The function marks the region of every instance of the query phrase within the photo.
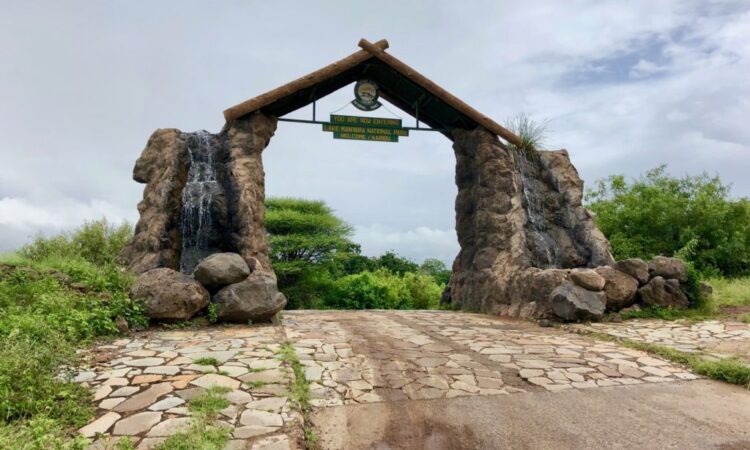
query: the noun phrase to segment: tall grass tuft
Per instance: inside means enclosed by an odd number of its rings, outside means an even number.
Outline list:
[[[525,113],[519,113],[519,114],[507,120],[507,127],[513,132],[521,138],[522,142],[520,149],[528,151],[543,148],[546,144],[549,120],[537,121]]]

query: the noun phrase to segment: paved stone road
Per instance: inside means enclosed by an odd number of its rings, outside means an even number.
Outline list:
[[[659,383],[680,383],[699,378],[678,365],[640,352],[560,329],[539,327],[531,323],[474,314],[434,311],[286,311],[282,326],[232,326],[195,330],[144,332],[97,347],[87,354],[92,366],[77,375],[76,380],[91,387],[98,407],[97,418],[80,432],[97,440],[95,448],[111,448],[119,436],[129,436],[139,449],[151,448],[176,432],[186,429],[191,422],[189,400],[214,384],[232,389],[226,396],[232,405],[221,412],[220,425],[232,428],[232,438],[227,448],[271,449],[276,450],[302,448],[301,416],[286,398],[292,374],[276,354],[282,342],[291,341],[311,383],[311,404],[324,410],[369,404],[419,402],[431,399],[547,394],[562,395],[562,391],[583,393],[634,385],[655,385]],[[596,325],[597,330],[634,336],[642,331],[682,333],[686,326],[661,327],[631,322],[619,325]],[[745,331],[711,323],[687,329],[701,337],[721,339],[746,338]],[[199,358],[215,358],[219,367],[196,365]]]
[[[120,436],[129,436],[138,449],[149,449],[164,441],[167,437],[189,428],[192,420],[187,402],[212,386],[222,386],[231,389],[225,396],[231,405],[222,411],[218,424],[232,428],[232,437],[227,448],[244,448],[278,450],[297,447],[302,417],[287,403],[287,387],[290,380],[290,371],[275,354],[285,339],[282,327],[262,327],[230,327],[201,330],[170,331],[138,333],[133,339],[121,339],[94,349],[86,356],[96,362],[90,369],[79,373],[75,380],[92,387],[98,410],[97,419],[80,430],[83,435],[97,439],[93,447],[98,449],[113,448]],[[195,364],[202,358],[212,358],[218,362],[218,366]]]
[[[701,322],[650,320],[630,320],[622,323],[595,323],[584,325],[575,325],[576,328],[606,333],[617,337],[626,338],[637,341],[665,345],[684,352],[704,352],[720,358],[735,356],[743,359],[750,364],[750,324],[733,321],[710,320]]]

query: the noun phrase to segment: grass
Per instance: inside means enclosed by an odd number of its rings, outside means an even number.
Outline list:
[[[623,320],[634,319],[658,319],[670,321],[685,319],[693,321],[709,320],[716,317],[715,309],[705,306],[699,308],[679,309],[668,308],[656,306],[645,307],[637,311],[633,311],[621,312],[620,315]]]
[[[203,422],[196,422],[189,430],[179,433],[173,435],[156,447],[155,450],[220,450],[224,449],[229,438],[231,431],[227,426],[221,426],[209,425]]]
[[[693,321],[708,320],[724,317],[731,316],[731,312],[727,312],[727,308],[735,308],[750,307],[750,277],[732,278],[714,277],[705,281],[713,287],[713,294],[707,299],[702,299],[697,307],[686,309],[677,309],[658,307],[646,307],[639,311],[630,311],[619,314],[623,320],[638,318],[651,318],[671,321],[681,319],[685,319]],[[750,324],[750,313],[741,313],[736,316],[737,320]]]
[[[222,386],[212,386],[203,394],[192,399],[189,403],[190,410],[196,415],[200,417],[211,418],[215,418],[219,411],[229,406],[229,402],[222,395],[232,390]]]
[[[750,277],[745,277],[741,278],[711,278],[706,281],[712,286],[714,291],[712,297],[712,301],[717,308],[728,307],[733,307],[750,306]]]
[[[686,366],[695,373],[712,379],[742,386],[750,390],[750,367],[740,360],[736,358],[713,359],[702,353],[692,353],[682,352],[670,347],[658,344],[640,342],[629,339],[616,337],[605,333],[593,332],[586,332],[585,334],[600,340],[615,342],[626,347],[646,352]]]
[[[309,424],[309,413],[311,409],[310,401],[310,383],[306,378],[304,368],[297,357],[293,346],[290,342],[286,342],[280,346],[278,353],[281,359],[292,367],[294,375],[294,381],[290,387],[289,399],[296,403],[303,416],[304,424],[304,434],[306,443],[308,449],[314,450],[319,448],[319,439],[314,430]]]
[[[232,390],[222,386],[214,386],[207,389],[205,393],[190,400],[189,408],[193,415],[193,423],[188,430],[173,435],[156,447],[156,450],[191,450],[195,449],[220,450],[224,448],[232,430],[228,427],[214,425],[213,423],[221,410],[229,406],[229,402],[222,395]]]
[[[130,235],[129,226],[115,228],[104,222],[93,222],[74,232],[50,238],[40,238],[11,255],[0,257],[0,448],[17,450],[48,449],[84,449],[89,441],[74,433],[92,417],[91,392],[76,383],[72,383],[67,376],[75,371],[61,372],[61,367],[74,367],[77,363],[76,349],[87,345],[95,339],[119,334],[114,319],[121,315],[133,329],[148,325],[141,304],[129,300],[128,291],[133,278],[113,261]]]
[[[529,151],[537,149],[545,145],[548,128],[548,120],[537,121],[523,112],[508,120],[507,127],[514,133],[519,136],[522,142],[520,149]]]
[[[218,366],[220,365],[219,361],[215,358],[211,357],[202,357],[193,361],[193,363],[197,365],[212,366]]]

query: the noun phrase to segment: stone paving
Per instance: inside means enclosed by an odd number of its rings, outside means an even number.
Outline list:
[[[620,323],[595,323],[583,325],[575,325],[574,328],[586,331],[594,331],[642,342],[659,344],[671,347],[677,350],[690,353],[697,352],[704,352],[719,358],[734,356],[741,358],[750,364],[750,324],[733,321],[712,320],[699,322],[680,321],[647,320],[635,319]]]
[[[286,313],[284,321],[288,337],[295,342],[295,347],[310,379],[312,403],[318,406],[429,398],[448,398],[458,396],[508,394],[541,389],[552,391],[697,379],[682,367],[639,351],[619,347],[615,344],[518,321],[512,321],[472,314],[431,311],[359,311],[343,312],[295,311]]]
[[[98,346],[86,355],[89,361],[99,361],[77,374],[75,380],[91,388],[98,411],[97,418],[80,430],[82,434],[96,440],[91,447],[98,449],[113,448],[119,437],[128,436],[139,450],[153,448],[175,433],[187,430],[193,420],[188,406],[191,399],[203,394],[211,386],[223,386],[230,390],[224,396],[231,405],[220,412],[216,425],[229,427],[233,430],[227,448],[271,449],[276,450],[296,448],[297,431],[301,425],[301,417],[287,400],[287,388],[292,373],[275,354],[285,339],[281,327],[230,327],[201,330],[168,331],[139,333],[132,338],[117,340],[107,345]],[[196,364],[208,358],[216,359],[218,366]]]
[[[118,437],[129,436],[138,449],[153,448],[172,434],[187,429],[193,419],[189,407],[190,400],[215,384],[231,389],[224,397],[232,404],[222,412],[217,424],[233,429],[227,449],[290,449],[302,447],[302,416],[286,398],[292,372],[276,354],[282,342],[291,341],[310,383],[311,404],[316,407],[469,396],[516,395],[526,392],[595,389],[645,383],[679,382],[699,378],[683,367],[641,352],[561,329],[542,328],[533,323],[475,314],[438,311],[285,311],[282,326],[229,326],[192,330],[144,332],[97,347],[86,353],[90,366],[78,373],[75,380],[91,388],[98,410],[96,419],[79,431],[96,441],[92,448],[111,448]],[[721,339],[747,337],[747,331],[709,323],[697,327],[697,336]],[[615,333],[633,329],[659,331],[658,326],[626,327],[622,324],[597,324],[590,327]],[[218,366],[196,364],[202,358],[215,358]],[[685,325],[667,329],[681,332]]]

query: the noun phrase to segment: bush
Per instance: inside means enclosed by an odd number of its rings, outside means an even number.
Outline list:
[[[402,277],[384,269],[373,272],[368,271],[346,276],[335,281],[326,303],[329,307],[345,309],[420,309],[437,308],[443,288],[430,277],[422,274],[407,273]]]
[[[65,233],[51,237],[38,236],[32,243],[21,248],[18,253],[23,257],[33,261],[42,261],[50,259],[60,259],[79,258],[96,265],[114,264],[120,252],[132,237],[133,233],[131,225],[127,223],[116,226],[109,224],[105,218],[97,221],[87,222],[78,229],[71,233]]]
[[[132,327],[146,326],[147,322],[142,305],[127,298],[132,278],[114,262],[130,234],[129,226],[111,227],[104,220],[87,224],[74,232],[47,238],[38,238],[19,252],[19,256],[6,258],[0,266],[0,448],[28,449],[65,448],[86,448],[85,440],[78,436],[70,438],[67,433],[85,424],[93,411],[90,405],[90,392],[79,384],[71,382],[61,370],[76,364],[75,348],[86,344],[96,337],[118,334],[114,319],[122,315]]]
[[[587,206],[596,214],[596,223],[612,244],[614,256],[618,259],[635,257],[649,259],[656,255],[677,256],[692,262],[699,272],[710,274],[720,273],[726,276],[737,276],[750,272],[750,203],[749,199],[730,200],[730,187],[722,183],[719,177],[710,177],[706,174],[677,178],[666,175],[666,166],[661,166],[648,172],[640,178],[629,182],[621,175],[610,176],[607,180],[599,180],[596,189],[587,191]]]

